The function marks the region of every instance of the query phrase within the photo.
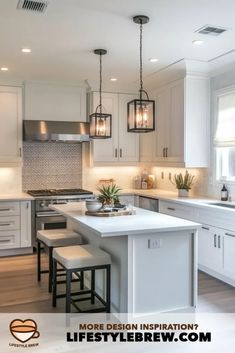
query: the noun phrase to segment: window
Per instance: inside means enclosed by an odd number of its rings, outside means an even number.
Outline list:
[[[214,145],[216,149],[216,176],[217,180],[226,180],[235,181],[235,90],[217,96],[217,117],[215,134],[214,139]]]

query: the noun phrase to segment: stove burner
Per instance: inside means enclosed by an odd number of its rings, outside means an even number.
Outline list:
[[[77,188],[78,189],[51,189],[33,190],[28,190],[27,193],[34,197],[51,196],[58,196],[75,195],[79,195],[92,194],[92,192],[85,190]]]

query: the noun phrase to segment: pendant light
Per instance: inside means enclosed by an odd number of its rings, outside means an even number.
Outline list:
[[[128,118],[127,131],[130,132],[141,133],[146,132],[150,132],[155,130],[155,101],[149,99],[148,93],[144,90],[143,85],[143,79],[142,48],[142,44],[143,24],[149,23],[149,18],[143,15],[133,16],[133,21],[140,26],[140,88],[139,92],[140,94],[139,99],[135,99],[131,101],[127,104],[127,110]],[[145,99],[143,99],[143,95],[145,95]]]
[[[102,99],[102,56],[106,54],[108,52],[104,49],[97,49],[93,52],[100,57],[100,75],[99,96],[99,104],[96,108],[95,113],[91,114],[90,117],[90,138],[95,139],[104,139],[111,138],[112,126],[112,115],[103,112]]]

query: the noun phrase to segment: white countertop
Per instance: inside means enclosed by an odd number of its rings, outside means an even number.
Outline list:
[[[142,209],[136,207],[136,215],[109,217],[98,217],[85,215],[85,207],[84,203],[77,203],[74,202],[63,205],[50,205],[50,208],[57,211],[66,217],[75,221],[92,230],[100,236],[103,237],[144,234],[149,233],[163,232],[198,229],[199,224],[181,219]]]
[[[34,198],[28,194],[23,192],[22,193],[6,194],[0,194],[0,202],[3,201],[21,201],[34,200]]]

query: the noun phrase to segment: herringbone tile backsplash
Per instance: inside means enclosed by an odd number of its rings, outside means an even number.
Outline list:
[[[24,162],[23,167],[23,190],[56,188],[77,188],[82,187],[82,148],[81,144],[50,143],[37,143],[25,142],[23,146],[23,158]]]

